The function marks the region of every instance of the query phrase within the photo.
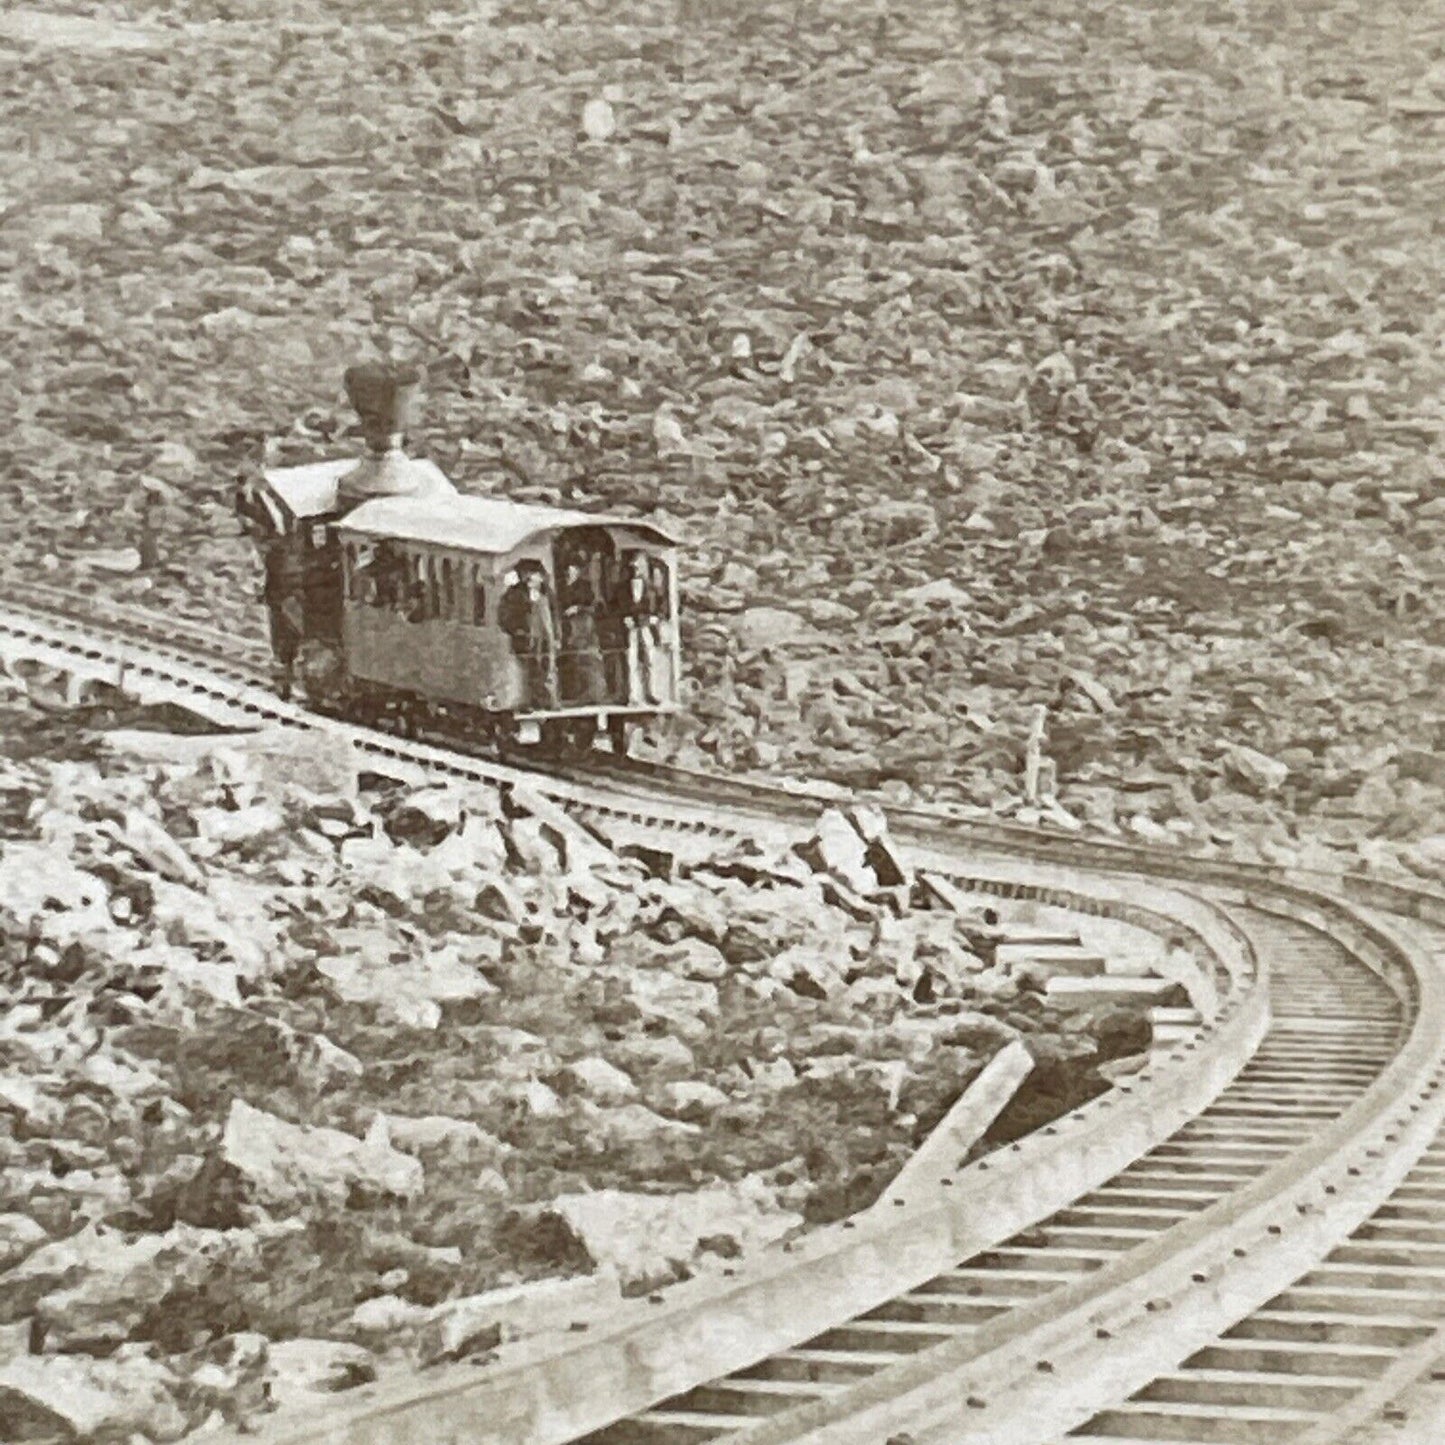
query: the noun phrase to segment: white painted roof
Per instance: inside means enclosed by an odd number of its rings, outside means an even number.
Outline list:
[[[632,518],[512,502],[496,498],[456,494],[432,497],[404,496],[379,497],[359,504],[337,524],[342,533],[428,544],[494,555],[505,555],[540,534],[584,526],[628,529],[649,542],[671,545],[675,539],[654,524]]]
[[[336,509],[338,483],[344,475],[358,465],[360,458],[346,458],[286,468],[270,469],[263,473],[264,482],[295,518],[302,519],[326,514]],[[455,487],[434,463],[425,459],[407,458],[407,466],[415,470],[419,491],[413,496],[433,498],[456,495]]]

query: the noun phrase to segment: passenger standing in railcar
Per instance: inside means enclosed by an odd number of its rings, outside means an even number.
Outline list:
[[[293,686],[295,667],[304,634],[304,616],[301,593],[301,572],[291,542],[278,540],[266,548],[264,582],[262,596],[267,607],[271,642],[280,672],[277,685],[278,694],[284,699],[289,698]]]
[[[274,521],[257,495],[253,483],[244,477],[237,479],[233,494],[233,507],[243,533],[252,541],[260,545],[264,539],[274,535],[276,530]]]
[[[602,702],[605,696],[605,681],[602,656],[598,640],[597,610],[598,596],[588,569],[578,560],[569,560],[564,567],[564,575],[558,593],[561,621],[560,683],[563,705],[587,705]]]
[[[544,571],[536,563],[519,566],[517,581],[507,588],[499,606],[497,623],[509,637],[514,652],[522,662],[526,705],[533,708],[555,709],[559,706],[557,665],[558,637]]]
[[[597,615],[597,634],[603,662],[605,691],[603,695],[606,701],[615,703],[628,701],[627,643],[625,623],[621,614],[621,575],[616,554],[603,553],[599,558],[601,575],[601,590]]]
[[[667,563],[661,558],[653,558],[651,562],[650,579],[656,617],[652,627],[654,670],[654,690],[660,703],[673,702],[673,674],[672,649],[669,643],[669,624],[672,620],[671,593],[671,580]]]
[[[644,553],[634,552],[626,558],[615,610],[622,620],[626,636],[627,698],[629,702],[657,706],[661,701],[657,687],[657,638],[661,617],[648,559]]]

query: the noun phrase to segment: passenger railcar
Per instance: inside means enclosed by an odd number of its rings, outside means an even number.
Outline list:
[[[240,509],[265,558],[265,594],[283,690],[299,675],[310,702],[368,722],[392,715],[410,730],[429,717],[494,741],[589,746],[600,732],[623,751],[629,724],[675,711],[680,681],[676,539],[651,521],[461,494],[437,467],[400,451],[411,379],[384,367],[348,371],[347,382],[371,451],[362,459],[267,470]]]

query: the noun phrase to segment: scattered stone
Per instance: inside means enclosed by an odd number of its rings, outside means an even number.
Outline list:
[[[818,871],[832,874],[856,893],[865,894],[876,888],[880,882],[868,864],[868,845],[855,826],[842,811],[829,808],[821,815],[810,839],[798,849],[801,856]]]
[[[305,1337],[280,1359],[276,1395],[299,1399],[370,1376],[376,1362],[339,1341],[435,1361],[475,1356],[519,1333],[579,1322],[543,1288],[513,1283],[540,1271],[618,1263],[629,1289],[649,1288],[758,1248],[800,1226],[805,1211],[836,1218],[859,1150],[897,1149],[913,1127],[905,1108],[938,1067],[963,1073],[1018,1033],[995,1018],[1033,988],[988,965],[998,919],[973,905],[942,909],[889,843],[886,816],[839,788],[805,862],[781,829],[725,845],[705,833],[668,834],[665,866],[643,865],[606,841],[535,790],[420,788],[368,776],[356,792],[312,790],[287,771],[317,761],[288,736],[273,755],[244,737],[210,735],[168,757],[148,740],[120,736],[104,765],[60,764],[47,777],[6,761],[0,800],[19,788],[35,836],[0,843],[0,873],[23,910],[24,956],[0,1031],[22,1068],[0,1074],[0,1107],[35,1158],[9,1170],[24,1210],[0,1236],[17,1349],[112,1352],[143,1338],[171,1351],[187,1415],[243,1423],[263,1410],[266,1371],[256,1350],[193,1344],[216,1309]],[[789,658],[780,692],[797,703],[819,686],[875,709],[892,687],[836,678],[814,656]],[[706,1183],[737,1174],[740,1130],[746,1159],[795,1150],[799,1108],[830,1147],[737,1186]],[[1087,1056],[1094,1034],[1060,1042],[1018,1014],[1042,1058]],[[618,1284],[587,1277],[565,1299],[606,1308]],[[577,1193],[603,1164],[612,1190]],[[570,1223],[548,1204],[583,1199]]]
[[[701,1264],[703,1253],[716,1254],[720,1246],[731,1252],[751,1252],[788,1236],[802,1224],[801,1216],[779,1207],[769,1187],[760,1180],[749,1178],[732,1185],[718,1185],[690,1193],[655,1195],[608,1189],[586,1194],[563,1195],[540,1208],[539,1213],[562,1221],[599,1268],[616,1272],[625,1286],[637,1286],[677,1277]]]
[[[261,1201],[288,1206],[317,1195],[343,1204],[354,1185],[382,1194],[411,1199],[422,1193],[425,1172],[418,1161],[392,1148],[386,1137],[386,1126],[372,1129],[364,1139],[330,1128],[292,1124],[238,1100],[232,1101],[221,1143],[222,1157],[248,1181]]]
[[[690,1122],[698,1122],[729,1103],[729,1096],[718,1088],[698,1080],[680,1080],[666,1083],[659,1093],[664,1107],[674,1114]]]
[[[605,1316],[620,1300],[619,1281],[613,1274],[603,1273],[595,1275],[531,1281],[449,1301],[435,1308],[417,1341],[417,1354],[423,1366],[491,1349],[503,1342],[544,1331],[566,1330],[576,1323],[589,1322]]]
[[[1245,745],[1235,743],[1226,750],[1226,762],[1233,773],[1258,793],[1273,793],[1283,786],[1289,775],[1289,769],[1287,765]]]
[[[437,1115],[417,1117],[378,1114],[377,1134],[383,1134],[393,1147],[415,1154],[433,1150],[464,1153],[476,1149],[497,1158],[510,1151],[510,1147],[472,1121]]]
[[[393,1294],[385,1294],[365,1301],[356,1307],[346,1322],[345,1333],[369,1341],[375,1346],[385,1347],[399,1338],[414,1333],[432,1321],[434,1314],[433,1308],[412,1303]]]
[[[66,1354],[24,1355],[0,1364],[0,1418],[8,1440],[73,1439],[100,1442],[124,1442],[136,1437],[161,1442],[179,1439],[190,1423],[175,1401],[176,1377],[163,1364],[139,1351],[126,1351],[106,1360]]]
[[[638,1092],[636,1084],[628,1074],[599,1057],[593,1056],[571,1062],[561,1071],[560,1078],[573,1090],[581,1092],[594,1101],[603,1104],[622,1104],[634,1099]]]
[[[375,1357],[363,1346],[325,1339],[293,1339],[271,1344],[268,1353],[267,1379],[272,1400],[279,1407],[316,1404],[316,1396],[338,1393],[374,1381],[377,1375]]]
[[[26,1215],[17,1213],[0,1213],[0,1272],[7,1271],[48,1240],[48,1235],[42,1227]]]

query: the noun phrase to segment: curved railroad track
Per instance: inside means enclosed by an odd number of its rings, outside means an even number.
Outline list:
[[[520,1445],[647,1445],[728,1439],[735,1445],[974,1441],[1328,1442],[1342,1439],[1445,1352],[1445,1065],[1445,898],[1388,880],[1295,873],[919,810],[889,808],[893,839],[960,888],[1028,898],[1189,934],[1215,960],[1214,1005],[1139,1074],[1040,1132],[964,1167],[935,1197],[899,1200],[726,1272],[623,1307],[615,1321],[560,1341],[524,1341],[483,1371],[459,1367],[353,1392],[324,1421],[272,1419],[254,1439],[272,1442],[508,1441]],[[527,785],[599,828],[635,827],[681,852],[691,837],[805,828],[834,790],[753,784],[601,759],[538,775],[424,740],[404,740],[315,716],[268,693],[265,654],[207,626],[57,590],[0,596],[0,657],[178,704],[230,726],[322,727],[346,736],[376,770]]]

